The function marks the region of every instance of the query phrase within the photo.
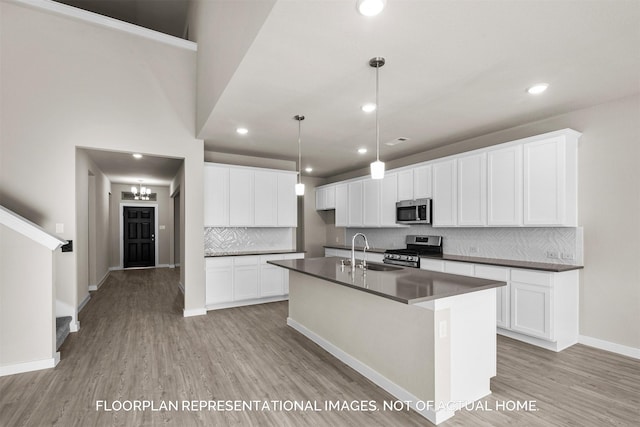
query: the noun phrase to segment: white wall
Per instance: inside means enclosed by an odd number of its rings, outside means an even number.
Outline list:
[[[636,355],[640,349],[640,166],[640,96],[634,95],[625,98],[527,124],[392,161],[387,162],[388,169],[403,166],[564,128],[572,128],[583,133],[579,145],[579,225],[584,228],[584,267],[580,276],[580,335],[636,349]],[[331,182],[368,174],[368,170],[364,169],[330,178]]]
[[[181,201],[188,206],[181,246],[187,250],[182,262],[187,292],[195,297],[185,299],[186,309],[204,309],[204,279],[202,199],[203,143],[195,138],[195,50],[175,46],[18,4],[1,2],[2,18],[0,27],[1,85],[1,131],[0,203],[35,222],[48,231],[54,232],[56,223],[64,224],[63,238],[80,241],[87,232],[78,221],[75,204],[83,202],[76,197],[75,147],[139,153],[185,159],[184,182]],[[80,285],[79,274],[84,274],[78,260],[78,251],[56,258],[56,280],[77,290]]]

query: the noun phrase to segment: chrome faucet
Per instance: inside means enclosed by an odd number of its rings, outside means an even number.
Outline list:
[[[355,243],[356,237],[361,236],[363,237],[364,241],[363,257],[363,261],[361,265],[363,269],[366,269],[366,252],[369,248],[369,246],[367,238],[363,233],[357,233],[353,236],[352,240],[351,257],[351,263],[352,269],[356,269],[355,250]]]

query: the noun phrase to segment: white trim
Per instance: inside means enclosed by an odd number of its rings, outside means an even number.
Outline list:
[[[56,352],[52,358],[22,363],[12,364],[13,365],[0,366],[0,377],[5,376],[28,372],[46,369],[54,368],[58,363],[60,359],[59,352]]]
[[[111,271],[114,271],[110,268],[109,268],[97,285],[89,285],[89,291],[97,291],[104,283],[108,277]]]
[[[282,295],[280,296],[266,297],[262,298],[252,299],[237,301],[222,303],[208,304],[206,306],[207,311],[230,308],[252,305],[275,302],[284,301],[289,299],[289,295]]]
[[[131,34],[176,47],[196,52],[197,50],[197,43],[156,31],[122,21],[98,14],[49,0],[9,0],[15,3],[79,20],[111,29]]]
[[[197,316],[206,315],[207,313],[206,309],[202,308],[203,309],[184,309],[183,312],[183,317],[192,317]]]
[[[78,321],[71,321],[69,325],[70,331],[71,332],[78,332],[80,329],[80,322]]]
[[[42,245],[52,251],[67,243],[67,241],[59,238],[47,232],[43,228],[21,216],[1,206],[0,207],[0,223]]]
[[[89,301],[91,298],[90,294],[87,294],[86,296],[80,304],[79,304],[77,312],[79,313],[86,305]]]
[[[420,410],[416,409],[416,403],[421,400],[403,388],[399,386],[365,364],[348,354],[331,343],[305,327],[288,316],[287,324],[317,344],[332,355],[401,401],[408,402],[410,407],[419,414],[434,424],[438,424],[450,418],[454,415],[454,411],[441,410],[437,411],[428,409]]]
[[[574,341],[558,342],[560,341],[549,341],[544,339],[538,338],[513,331],[504,329],[497,327],[497,333],[504,336],[549,350],[556,352],[559,352],[573,345],[578,343],[577,339]]]
[[[123,233],[123,217],[124,207],[154,207],[154,234],[155,254],[154,267],[158,267],[159,254],[158,251],[159,236],[158,232],[159,226],[158,227],[159,215],[159,205],[156,203],[133,203],[121,202],[120,205],[119,215],[120,231],[119,238],[120,260],[120,269],[123,269],[124,264]]]
[[[631,347],[583,335],[579,335],[578,343],[588,346],[611,352],[636,359],[640,359],[640,348]]]

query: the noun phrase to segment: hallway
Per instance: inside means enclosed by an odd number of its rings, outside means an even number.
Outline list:
[[[183,426],[228,425],[318,426],[363,425],[393,426],[430,425],[413,411],[382,411],[383,402],[393,401],[391,396],[287,326],[287,303],[283,302],[208,312],[206,316],[182,318],[182,295],[178,289],[179,269],[159,268],[113,272],[80,314],[81,330],[70,336],[61,348],[62,359],[57,368],[0,378],[0,426],[153,426],[158,425]],[[463,410],[440,426],[496,426],[629,425],[640,416],[640,361],[577,345],[558,354],[503,337],[498,337],[498,376],[492,380],[493,394],[482,400],[490,408],[504,401],[535,401],[537,411]],[[199,410],[196,403],[185,408],[182,401],[216,401],[275,402],[270,410]],[[323,409],[326,402],[375,402],[378,411],[368,411],[365,403],[355,410],[287,410],[274,406],[285,401],[309,402]],[[105,410],[127,402],[145,402],[154,405],[143,410]],[[163,403],[178,403],[179,409],[158,411]]]

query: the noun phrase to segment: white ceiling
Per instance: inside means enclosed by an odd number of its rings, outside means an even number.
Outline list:
[[[525,0],[515,1],[389,0],[383,14],[369,19],[356,13],[354,0],[278,0],[197,137],[204,139],[207,150],[291,160],[297,160],[297,123],[292,117],[298,113],[307,116],[302,125],[303,165],[315,168],[311,175],[324,177],[365,167],[375,158],[375,115],[362,113],[360,106],[375,99],[375,70],[367,65],[370,58],[383,55],[388,62],[380,70],[380,99],[381,161],[389,161],[415,153],[640,92],[640,1]],[[146,27],[150,19],[184,22],[186,11],[173,14],[157,14],[154,10],[183,0],[62,0],[66,3],[83,3],[85,9],[108,3],[114,8],[135,9],[129,21]],[[537,81],[550,83],[549,91],[536,97],[526,94],[526,88]],[[410,141],[390,148],[383,144],[398,137],[408,137]],[[249,135],[241,136],[234,131],[239,125],[249,128]],[[366,156],[355,153],[360,146],[370,149]]]
[[[89,158],[91,158],[112,183],[127,184],[131,185],[137,184],[142,180],[142,185],[170,186],[169,185],[183,163],[183,159],[167,158],[144,155],[141,159],[134,159],[131,153],[114,152],[98,150],[84,149],[88,154]]]
[[[381,161],[392,160],[432,148],[640,92],[640,1],[390,1],[380,16],[369,19],[356,13],[354,1],[278,1],[214,108],[211,117],[199,134],[208,150],[293,159],[297,156],[297,122],[291,118],[297,113],[307,116],[302,125],[303,165],[315,168],[311,175],[326,176],[367,166],[375,158],[375,118],[360,111],[361,104],[375,99],[375,70],[368,65],[369,58],[383,56],[388,62],[380,70],[380,115],[381,143],[405,136],[411,141],[391,148],[381,144]],[[540,81],[551,84],[547,93],[534,97],[524,92],[529,85]],[[247,127],[251,133],[243,137],[234,133],[237,126]],[[357,147],[368,147],[366,156],[356,154]]]

